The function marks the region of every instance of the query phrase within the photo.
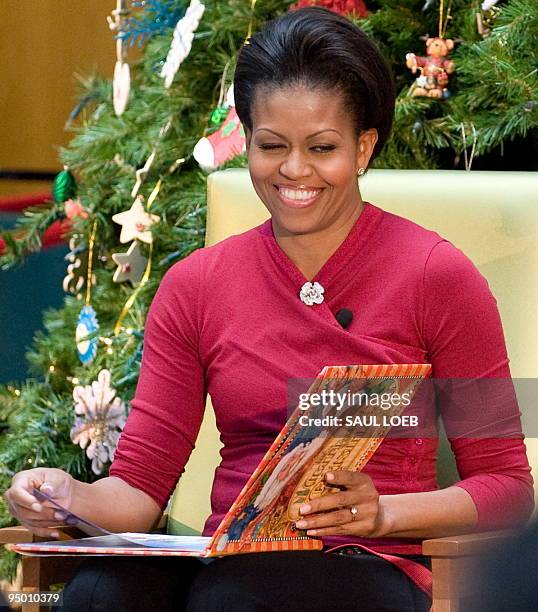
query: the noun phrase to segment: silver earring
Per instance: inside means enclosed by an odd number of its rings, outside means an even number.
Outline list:
[[[363,167],[359,168],[359,169],[357,173],[358,176],[363,176],[365,173],[366,169]]]

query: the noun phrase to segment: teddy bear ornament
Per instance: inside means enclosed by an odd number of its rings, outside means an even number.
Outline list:
[[[416,79],[411,89],[411,94],[413,97],[420,96],[441,99],[449,97],[450,93],[447,88],[448,80],[448,75],[454,72],[455,68],[454,62],[448,58],[448,53],[454,48],[454,40],[440,37],[427,38],[426,45],[427,56],[416,56],[413,52],[406,55],[406,66],[411,69],[414,75],[419,69],[420,75]]]

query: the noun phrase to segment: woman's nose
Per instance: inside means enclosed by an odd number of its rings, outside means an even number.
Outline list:
[[[280,169],[281,174],[286,177],[293,180],[297,180],[303,177],[311,176],[312,170],[307,159],[305,157],[300,151],[291,151],[282,163]]]

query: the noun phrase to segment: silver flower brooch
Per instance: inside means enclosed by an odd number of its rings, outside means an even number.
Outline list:
[[[314,304],[321,304],[324,300],[324,289],[320,283],[316,282],[307,282],[301,287],[300,294],[300,298],[303,303],[311,307]]]

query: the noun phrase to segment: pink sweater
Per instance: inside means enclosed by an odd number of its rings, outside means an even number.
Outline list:
[[[313,378],[326,364],[431,363],[435,378],[497,378],[510,376],[504,338],[496,303],[485,280],[465,254],[435,233],[368,203],[347,237],[314,278],[325,287],[325,300],[321,305],[307,306],[297,297],[306,279],[275,241],[270,220],[253,229],[193,253],[168,270],[151,305],[146,325],[142,368],[132,408],[109,472],[148,494],[164,509],[193,448],[203,415],[207,392],[211,395],[223,446],[211,493],[212,513],[205,524],[204,535],[211,535],[287,418],[287,386],[289,378]],[[478,531],[525,523],[534,506],[532,481],[516,405],[513,436],[501,439],[450,438],[461,480],[456,484],[469,492],[479,512]],[[437,441],[435,437],[386,439],[363,470],[372,477],[380,495],[438,490],[435,465]],[[326,545],[355,541],[383,552],[420,554],[420,539],[396,538],[371,539],[325,538]],[[344,331],[333,315],[344,306],[353,312],[352,324]]]

